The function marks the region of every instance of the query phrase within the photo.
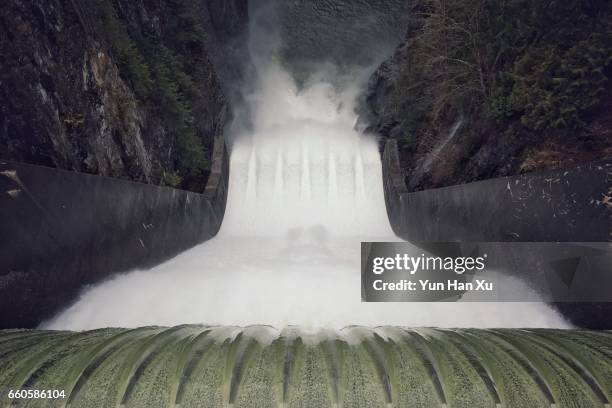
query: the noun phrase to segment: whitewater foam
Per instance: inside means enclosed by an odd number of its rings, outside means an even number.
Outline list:
[[[355,131],[356,116],[353,107],[358,88],[339,89],[322,80],[299,90],[290,75],[275,64],[262,71],[260,89],[247,99],[251,106],[253,130],[236,135],[231,153],[229,192],[225,218],[218,236],[152,269],[121,274],[84,291],[77,302],[42,327],[56,329],[87,329],[110,326],[133,327],[147,325],[173,325],[187,323],[234,325],[268,324],[279,328],[296,324],[304,329],[339,328],[349,325],[379,326],[384,325],[462,327],[566,327],[564,320],[544,303],[481,303],[361,303],[360,241],[395,241],[385,211],[380,158],[375,138]]]

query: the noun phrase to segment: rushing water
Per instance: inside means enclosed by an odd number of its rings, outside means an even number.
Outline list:
[[[532,303],[483,304],[475,303],[394,303],[376,304],[360,302],[360,240],[383,241],[398,240],[392,233],[385,210],[380,160],[376,140],[355,130],[356,117],[353,107],[357,87],[338,88],[321,79],[299,90],[289,74],[275,64],[260,72],[260,88],[247,98],[251,108],[252,129],[236,136],[231,153],[229,192],[225,218],[218,236],[152,269],[118,275],[83,292],[79,300],[44,326],[56,329],[84,329],[111,326],[173,325],[187,323],[238,325],[267,324],[276,326],[299,325],[305,328],[338,328],[353,324],[370,325],[504,327],[562,327],[566,325],[559,315],[544,304]]]
[[[229,192],[226,215],[221,232],[221,236],[232,235],[298,235],[303,228],[320,234],[349,235],[392,236],[385,209],[380,159],[375,138],[362,136],[354,130],[356,116],[353,111],[353,91],[337,92],[331,84],[323,82],[316,83],[299,92],[289,75],[277,66],[272,66],[261,78],[261,89],[251,100],[254,132],[238,136],[232,150]]]

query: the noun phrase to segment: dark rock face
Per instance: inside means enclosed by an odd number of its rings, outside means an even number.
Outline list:
[[[475,2],[452,1],[448,3],[448,15],[441,16],[441,3],[413,1],[405,37],[392,56],[385,61],[372,76],[361,107],[361,121],[369,130],[385,139],[397,139],[400,160],[408,189],[415,191],[537,171],[569,168],[612,157],[612,96],[610,47],[609,26],[611,11],[605,2],[594,2],[592,11],[586,3],[558,3],[539,14],[542,3],[489,3],[481,9],[474,8]],[[545,70],[539,71],[531,66],[546,52],[550,53]],[[522,21],[516,26],[505,25],[510,21]],[[579,52],[592,53],[588,56],[574,57]],[[579,78],[574,72],[592,72]],[[571,89],[581,89],[576,94],[568,95]],[[593,69],[584,61],[590,61],[598,67]],[[566,85],[555,87],[556,80]]]
[[[511,176],[536,170],[564,169],[612,157],[609,134],[610,128],[608,116],[612,117],[612,105],[603,107],[601,117],[593,122],[591,128],[602,131],[597,140],[585,142],[587,146],[573,146],[584,142],[569,137],[563,142],[553,141],[534,142],[529,134],[518,127],[504,129],[477,116],[465,117],[459,115],[447,121],[443,127],[429,130],[429,134],[420,138],[407,133],[402,123],[407,107],[403,95],[397,90],[409,85],[401,83],[401,72],[409,58],[405,53],[408,45],[404,44],[396,52],[392,58],[384,62],[370,79],[368,90],[361,105],[360,120],[369,131],[381,136],[383,140],[392,139],[397,140],[403,177],[409,192],[449,186],[493,178]],[[568,146],[562,146],[568,140]]]
[[[224,144],[220,139],[215,146],[213,170],[204,194],[86,174],[18,163],[0,161],[0,242],[0,328],[21,327],[34,327],[74,300],[81,288],[117,273],[136,268],[148,268],[214,236],[220,227],[223,217],[227,195],[228,159]]]
[[[228,117],[228,107],[209,54],[221,62],[224,45],[246,25],[246,1],[227,1],[209,0],[193,1],[193,15],[205,25],[189,28],[206,39],[205,49],[180,37],[193,34],[185,28],[172,26],[173,10],[169,2],[91,0],[80,2],[66,0],[32,1],[12,0],[3,5],[0,20],[0,158],[156,184],[175,185],[201,191],[208,175],[214,138],[220,137]],[[180,71],[189,77],[194,90],[175,89],[179,80],[158,71],[166,66],[156,66],[155,59],[146,60],[146,51],[159,44],[167,50]],[[187,142],[180,138],[184,133],[205,154],[197,165],[184,165]],[[172,107],[159,105],[177,99],[181,104],[184,125],[169,116]],[[113,19],[103,26],[95,10],[106,10]],[[139,87],[145,74],[153,76],[146,93]],[[167,77],[174,81],[166,85],[158,79]],[[170,57],[158,55],[159,60]]]

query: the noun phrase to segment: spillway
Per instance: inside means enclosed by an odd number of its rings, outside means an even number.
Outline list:
[[[300,87],[281,66],[273,64],[260,71],[258,91],[249,96],[251,125],[233,136],[227,206],[220,232],[216,237],[152,269],[121,274],[84,291],[75,303],[46,323],[41,328],[79,330],[105,327],[172,326],[185,323],[238,325],[267,324],[280,328],[292,324],[314,329],[321,328],[337,329],[354,324],[369,326],[388,325],[462,327],[567,327],[567,323],[547,305],[535,303],[505,304],[452,303],[440,304],[361,303],[360,241],[395,241],[385,208],[380,154],[375,136],[359,133],[355,128],[357,117],[354,106],[359,89],[356,85],[340,87],[322,79]]]
[[[608,407],[612,391],[612,333],[601,332],[545,330],[409,329],[398,327],[349,327],[337,332],[309,334],[291,326],[279,332],[269,326],[233,327],[214,327],[183,325],[169,328],[105,329],[83,332],[9,331],[1,332],[0,383],[11,389],[56,389],[65,391],[65,397],[54,401],[42,399],[15,399],[11,406],[117,407],[398,407]]]

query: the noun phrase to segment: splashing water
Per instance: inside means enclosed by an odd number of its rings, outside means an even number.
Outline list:
[[[380,325],[470,327],[564,327],[567,323],[544,303],[483,303],[360,303],[360,241],[397,241],[390,228],[384,203],[380,157],[375,139],[356,132],[353,104],[357,89],[339,90],[324,81],[317,82],[299,91],[290,75],[277,66],[271,66],[261,74],[261,89],[250,97],[253,131],[236,137],[231,153],[228,203],[222,228],[218,236],[152,269],[119,275],[84,292],[78,301],[42,327],[58,329],[86,329],[109,326],[173,325],[187,323],[238,325],[267,324],[279,327],[298,325],[306,329],[339,328],[352,324],[374,326]]]
[[[329,83],[319,82],[299,92],[289,75],[275,66],[266,72],[262,81],[262,91],[252,99],[255,132],[238,137],[232,151],[228,204],[221,235],[282,235],[290,231],[317,226],[321,234],[392,236],[385,210],[380,159],[375,139],[361,135],[354,130],[356,116],[353,112],[352,91],[339,95]]]

